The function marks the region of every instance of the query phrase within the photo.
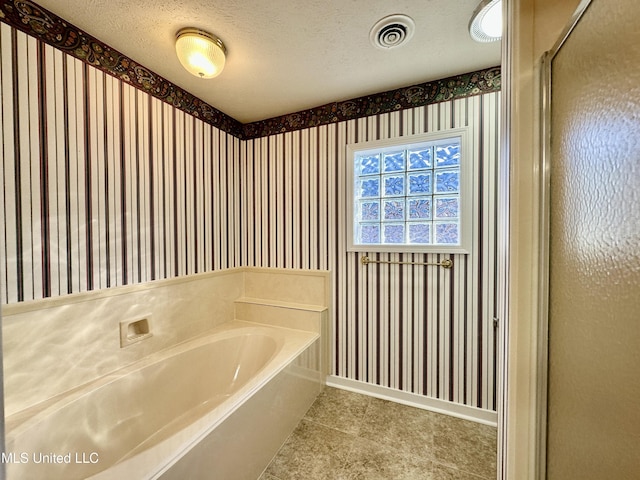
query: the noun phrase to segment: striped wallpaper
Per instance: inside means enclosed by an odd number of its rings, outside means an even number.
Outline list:
[[[492,320],[495,303],[495,192],[500,92],[496,92],[249,140],[239,139],[4,24],[0,24],[0,117],[3,138],[1,220],[2,303],[10,303],[239,266],[327,269],[333,273],[333,349],[332,372],[336,375],[495,411],[495,343]],[[473,252],[454,256],[454,270],[403,265],[359,265],[359,255],[345,250],[345,144],[443,130],[469,126],[473,142],[475,176],[477,180]],[[432,262],[438,255],[404,254],[370,254],[371,258]]]
[[[335,375],[495,411],[495,340],[493,326],[496,272],[496,174],[500,93],[491,93],[422,107],[250,140],[243,143],[241,151],[241,175],[244,180],[241,195],[243,264],[262,267],[328,269],[333,273],[334,330],[333,335],[333,371]],[[346,252],[346,144],[450,129],[469,127],[474,151],[475,202],[473,251],[467,255],[453,255],[455,267],[451,270],[419,266],[395,265],[360,265],[360,253]],[[369,253],[374,259],[425,262],[440,261],[440,255]]]
[[[1,74],[2,182],[4,186],[2,201],[3,303],[8,303],[167,278],[240,265],[238,199],[240,184],[238,161],[241,141],[88,65],[7,26],[0,23]]]

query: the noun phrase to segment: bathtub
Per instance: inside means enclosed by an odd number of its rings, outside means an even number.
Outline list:
[[[7,418],[5,463],[8,480],[43,479],[110,479],[185,478],[256,479],[322,389],[319,337],[317,333],[232,321],[192,340],[152,355],[137,363]]]

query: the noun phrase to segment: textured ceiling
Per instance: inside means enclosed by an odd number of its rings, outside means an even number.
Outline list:
[[[37,3],[230,116],[244,123],[273,117],[321,105],[500,65],[500,43],[480,44],[470,40],[467,29],[469,19],[480,0],[270,0],[144,0],[38,0]],[[227,63],[221,75],[213,79],[205,80],[194,77],[182,69],[174,50],[175,32],[188,26],[200,28],[221,37],[228,49]],[[369,41],[369,31],[377,21],[386,16],[399,13],[409,15],[415,21],[416,31],[410,42],[394,49],[383,50],[373,47]]]

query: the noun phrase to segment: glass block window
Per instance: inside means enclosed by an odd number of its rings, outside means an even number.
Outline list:
[[[468,174],[471,170],[470,161],[465,155],[466,129],[442,133],[397,139],[393,141],[370,142],[348,145],[348,159],[351,164],[349,169],[348,198],[352,202],[349,218],[349,251],[407,251],[444,252],[467,251],[471,225],[467,215],[472,193]]]

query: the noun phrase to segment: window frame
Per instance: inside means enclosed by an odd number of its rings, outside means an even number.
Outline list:
[[[471,252],[474,226],[473,217],[473,206],[475,202],[473,175],[474,164],[468,128],[456,128],[427,133],[380,140],[352,143],[346,144],[346,200],[347,244],[346,248],[348,252],[422,253],[467,254]],[[355,242],[354,236],[356,219],[354,217],[356,211],[355,184],[357,177],[355,173],[355,163],[356,155],[370,152],[381,153],[401,149],[410,149],[426,143],[434,143],[458,138],[460,142],[460,185],[459,189],[460,207],[459,225],[460,237],[460,245],[439,244],[435,245],[421,244],[360,244]]]

